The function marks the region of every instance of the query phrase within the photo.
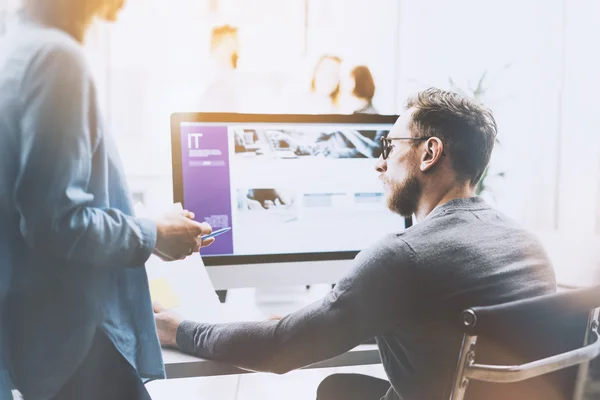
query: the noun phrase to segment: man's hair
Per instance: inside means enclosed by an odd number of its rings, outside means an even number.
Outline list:
[[[478,104],[473,100],[455,93],[432,88],[419,93],[416,97],[407,100],[407,109],[414,109],[410,125],[410,129],[414,137],[438,137],[444,144],[445,149],[451,158],[452,165],[459,179],[469,180],[475,186],[481,178],[489,162],[497,134],[497,126],[492,111]]]
[[[353,91],[353,95],[359,98],[365,99],[371,102],[374,96],[376,88],[374,80],[370,70],[367,66],[361,65],[356,67],[352,69],[351,74],[354,80],[355,84]]]

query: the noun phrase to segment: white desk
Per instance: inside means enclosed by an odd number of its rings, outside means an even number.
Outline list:
[[[329,283],[334,282],[334,278],[324,280],[327,284],[320,287],[314,286],[308,293],[302,285],[291,297],[284,294],[292,289],[283,287],[283,299],[279,297],[282,293],[274,293],[275,298],[264,299],[262,303],[257,300],[256,294],[251,288],[231,292],[225,305],[219,304],[207,275],[211,271],[224,273],[222,278],[240,279],[239,286],[251,279],[256,279],[256,275],[246,274],[244,268],[227,267],[199,268],[193,263],[178,262],[176,266],[168,266],[171,273],[171,281],[176,292],[180,295],[183,305],[179,311],[182,315],[191,320],[211,322],[254,321],[261,321],[275,314],[284,315],[323,297],[330,289]],[[172,349],[163,349],[163,358],[168,379],[244,374],[251,372],[226,364],[191,356]],[[376,345],[362,345],[331,359],[317,363],[305,368],[328,368],[380,364],[381,360]],[[276,269],[277,265],[258,266],[262,273],[282,274]],[[312,273],[317,276],[319,263],[311,263],[310,268]],[[230,280],[225,287],[229,288],[238,286]],[[338,272],[347,264],[339,262],[337,266]],[[287,265],[278,265],[285,270]],[[285,281],[286,284],[293,284],[293,281]],[[156,268],[165,268],[159,264]]]
[[[352,260],[335,260],[329,261],[299,262],[295,263],[287,262],[279,263],[244,265],[208,267],[206,269],[215,290],[256,287],[281,287],[299,285],[330,284],[338,281],[352,264]]]
[[[170,349],[163,349],[163,355],[165,364],[167,379],[172,379],[196,377],[205,377],[221,375],[231,375],[249,373],[254,372],[241,369],[227,364],[203,359],[185,354],[179,351]],[[333,358],[305,367],[304,369],[345,367],[354,366],[378,364],[382,362],[376,345],[361,345],[351,350]]]

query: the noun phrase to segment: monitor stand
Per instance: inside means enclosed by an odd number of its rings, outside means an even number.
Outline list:
[[[207,267],[207,270],[219,299],[222,303],[226,302],[228,289],[241,288],[260,288],[257,292],[267,297],[277,294],[281,294],[282,289],[288,288],[291,297],[298,296],[298,291],[310,289],[311,285],[318,284],[328,284],[333,286],[351,265],[352,260],[334,260],[328,261],[294,262],[259,264]],[[413,225],[413,217],[405,217],[405,229]]]

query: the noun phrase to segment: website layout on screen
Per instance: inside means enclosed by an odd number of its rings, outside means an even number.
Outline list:
[[[198,220],[208,222],[214,230],[231,227],[230,231],[217,237],[213,245],[203,250],[203,255],[253,255],[353,251],[360,250],[386,233],[404,229],[404,220],[387,209],[375,165],[380,153],[380,138],[388,133],[392,125],[288,124],[249,124],[181,123],[181,136],[183,199],[185,208],[195,213]]]

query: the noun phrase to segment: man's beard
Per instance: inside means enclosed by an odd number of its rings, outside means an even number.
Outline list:
[[[388,208],[393,212],[405,217],[412,216],[417,210],[418,203],[421,196],[422,190],[421,184],[418,180],[414,171],[409,171],[407,178],[402,182],[388,182],[390,193],[387,200]]]

